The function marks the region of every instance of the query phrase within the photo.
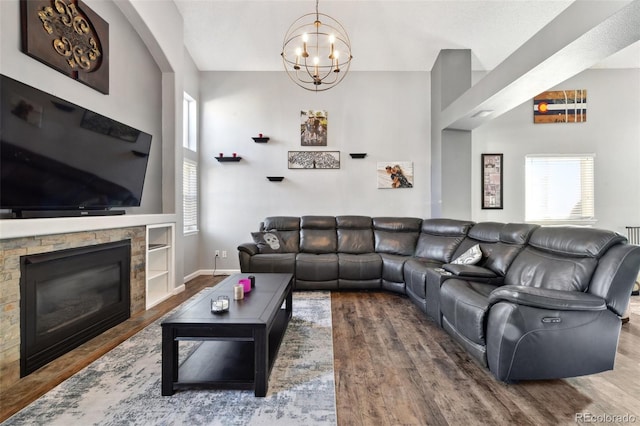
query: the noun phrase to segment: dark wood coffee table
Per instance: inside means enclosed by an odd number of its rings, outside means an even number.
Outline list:
[[[256,287],[241,300],[236,301],[233,297],[233,287],[240,278],[245,278],[250,274],[236,274],[226,279],[185,306],[162,322],[162,395],[172,395],[176,389],[197,386],[224,388],[255,389],[255,396],[262,397],[267,393],[269,375],[288,324],[292,315],[292,274],[253,274],[256,278]],[[178,361],[179,341],[202,341],[199,347],[179,366]],[[230,302],[229,311],[221,314],[211,313],[211,299],[216,299],[221,295],[229,296]]]

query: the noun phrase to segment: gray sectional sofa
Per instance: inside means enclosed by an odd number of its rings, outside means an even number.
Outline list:
[[[502,381],[561,378],[597,373],[613,368],[621,324],[640,265],[640,247],[628,244],[625,236],[606,230],[577,227],[544,227],[528,224],[486,222],[480,223],[449,219],[424,219],[406,217],[320,216],[288,217],[267,217],[252,235],[254,241],[238,246],[240,265],[242,273],[285,272],[294,274],[296,290],[385,290],[407,295],[416,306],[445,330],[477,360]]]

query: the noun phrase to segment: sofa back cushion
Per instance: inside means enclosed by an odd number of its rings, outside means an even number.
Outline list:
[[[417,240],[419,235],[422,219],[405,217],[379,217],[373,219],[374,237],[375,251],[378,253],[385,253],[409,256],[413,255],[415,250]]]
[[[449,219],[426,219],[422,222],[421,229],[414,256],[438,261],[444,263],[448,263],[455,259],[454,254],[464,239],[474,222]],[[473,245],[472,243],[463,250],[461,250],[459,254],[463,253]]]
[[[332,216],[303,216],[301,219],[300,244],[300,252],[320,254],[327,253],[336,253],[337,247],[336,218]]]
[[[338,245],[338,252],[343,253],[357,254],[374,253],[374,248],[373,223],[371,218],[366,216],[337,216],[336,218]]]
[[[484,259],[482,265],[499,275],[504,276],[507,270],[517,255],[529,240],[533,232],[539,225],[519,223],[509,223],[502,226],[499,233],[499,241],[494,244],[481,243],[481,247],[483,251]]]
[[[530,286],[550,289],[583,292],[587,290],[590,284],[592,276],[598,264],[598,260],[611,246],[627,241],[624,237],[614,232],[590,228],[564,227],[541,227],[533,231],[528,244],[516,257],[509,269],[505,278],[505,284]]]
[[[280,241],[280,252],[287,253],[297,253],[299,250],[300,217],[278,216],[274,216],[272,217],[267,217],[262,223],[260,229],[262,231],[276,231]]]

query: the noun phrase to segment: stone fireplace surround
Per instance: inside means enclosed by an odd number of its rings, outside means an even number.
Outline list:
[[[8,388],[20,381],[20,255],[44,253],[70,248],[80,247],[131,239],[131,262],[130,281],[131,291],[130,308],[132,316],[145,310],[145,294],[146,290],[145,269],[146,245],[146,226],[144,218],[133,219],[133,215],[115,222],[125,227],[118,227],[109,220],[93,218],[15,220],[0,220],[0,264],[1,268],[0,285],[0,394],[4,393]],[[48,230],[49,234],[35,235],[24,235],[30,233],[18,229],[34,223],[36,229]],[[158,215],[148,223],[167,221],[167,216],[171,219],[171,215]],[[62,226],[49,226],[53,224]],[[79,230],[83,228],[90,230]]]

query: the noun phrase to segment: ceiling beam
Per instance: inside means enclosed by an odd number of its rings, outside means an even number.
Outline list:
[[[441,118],[442,129],[471,130],[507,112],[546,90],[589,68],[640,39],[640,0],[634,0],[629,2],[615,2],[576,1],[483,78],[444,109]]]

